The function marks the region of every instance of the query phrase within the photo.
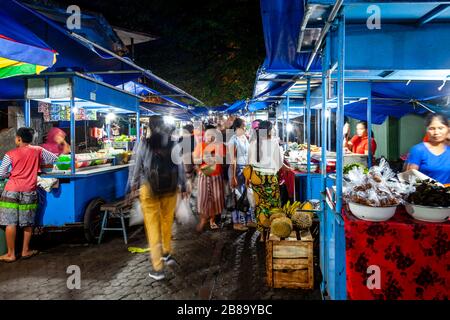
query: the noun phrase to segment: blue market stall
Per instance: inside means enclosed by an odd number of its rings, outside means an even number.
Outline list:
[[[49,178],[58,179],[59,187],[43,194],[40,204],[40,213],[38,219],[38,225],[45,227],[83,226],[87,240],[94,241],[99,232],[100,212],[100,206],[106,202],[110,202],[125,197],[129,168],[129,164],[104,163],[106,158],[89,160],[102,165],[84,168],[79,168],[75,154],[76,143],[75,138],[76,116],[78,109],[92,110],[96,112],[135,114],[138,120],[140,115],[139,102],[140,98],[134,95],[77,73],[62,73],[28,78],[26,84],[25,124],[30,126],[31,120],[30,100],[34,100],[55,105],[67,104],[70,108],[70,135],[71,155],[66,170],[55,170],[41,175],[41,178]]]
[[[448,101],[442,101],[450,96],[446,83],[450,73],[450,66],[448,57],[450,26],[449,4],[440,2],[406,1],[393,1],[379,2],[356,0],[338,0],[274,1],[262,0],[261,5],[267,56],[258,72],[252,101],[271,103],[285,101],[284,106],[289,113],[290,98],[303,99],[306,116],[306,133],[308,148],[308,160],[310,159],[311,113],[315,113],[320,122],[317,132],[322,149],[321,162],[320,191],[322,203],[319,214],[320,224],[320,267],[323,277],[321,290],[325,299],[347,299],[349,282],[358,283],[356,279],[348,279],[346,260],[348,253],[345,230],[349,228],[345,221],[346,214],[342,199],[344,158],[343,145],[344,115],[367,121],[370,140],[372,123],[382,123],[388,115],[399,118],[407,114],[423,114],[429,112],[448,111]],[[332,150],[336,151],[336,173],[334,186],[330,187],[326,173],[327,154]],[[308,168],[306,189],[317,188]],[[371,165],[372,154],[369,147],[368,165]],[[335,118],[335,130],[332,126],[332,114]],[[334,131],[334,143],[330,137]],[[315,89],[312,84],[319,84]],[[289,116],[283,118],[288,122]]]

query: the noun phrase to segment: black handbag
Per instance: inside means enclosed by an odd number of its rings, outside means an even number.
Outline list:
[[[250,208],[250,204],[248,200],[247,193],[247,188],[245,188],[244,191],[237,201],[236,204],[236,210],[245,213],[249,212]]]

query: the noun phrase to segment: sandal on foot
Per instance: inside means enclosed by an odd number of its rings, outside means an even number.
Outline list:
[[[210,223],[210,228],[213,230],[219,229],[219,226],[215,223]]]
[[[9,258],[6,256],[1,256],[0,258],[0,262],[7,263],[12,263],[16,261],[16,258],[12,259],[13,258]]]
[[[234,224],[233,227],[234,230],[239,231],[247,231],[248,229],[249,228],[241,224]]]
[[[24,259],[28,259],[39,254],[39,251],[35,250],[31,250],[29,255],[23,256],[20,258]]]

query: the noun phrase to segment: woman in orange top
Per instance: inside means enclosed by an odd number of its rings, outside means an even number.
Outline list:
[[[356,154],[363,154],[368,155],[369,146],[367,126],[366,122],[361,121],[357,124],[356,129],[356,135],[349,141],[345,142],[345,147],[352,152]],[[377,146],[372,134],[371,145],[372,154],[374,156]]]
[[[198,209],[201,219],[196,231],[201,232],[209,219],[211,229],[219,229],[215,221],[216,216],[221,214],[224,208],[224,187],[222,171],[223,161],[226,152],[225,147],[222,142],[222,134],[214,126],[206,127],[204,142],[196,146],[193,154],[194,162],[197,166],[198,178]]]

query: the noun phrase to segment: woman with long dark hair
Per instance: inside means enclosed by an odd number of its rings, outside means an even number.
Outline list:
[[[256,129],[253,137],[250,142],[249,153],[249,166],[245,168],[244,175],[253,190],[256,205],[255,212],[258,228],[261,233],[261,241],[265,240],[264,230],[262,224],[263,220],[269,218],[271,209],[281,205],[278,172],[281,170],[292,170],[283,163],[283,153],[277,139],[272,136],[272,123],[269,121],[261,121]]]

